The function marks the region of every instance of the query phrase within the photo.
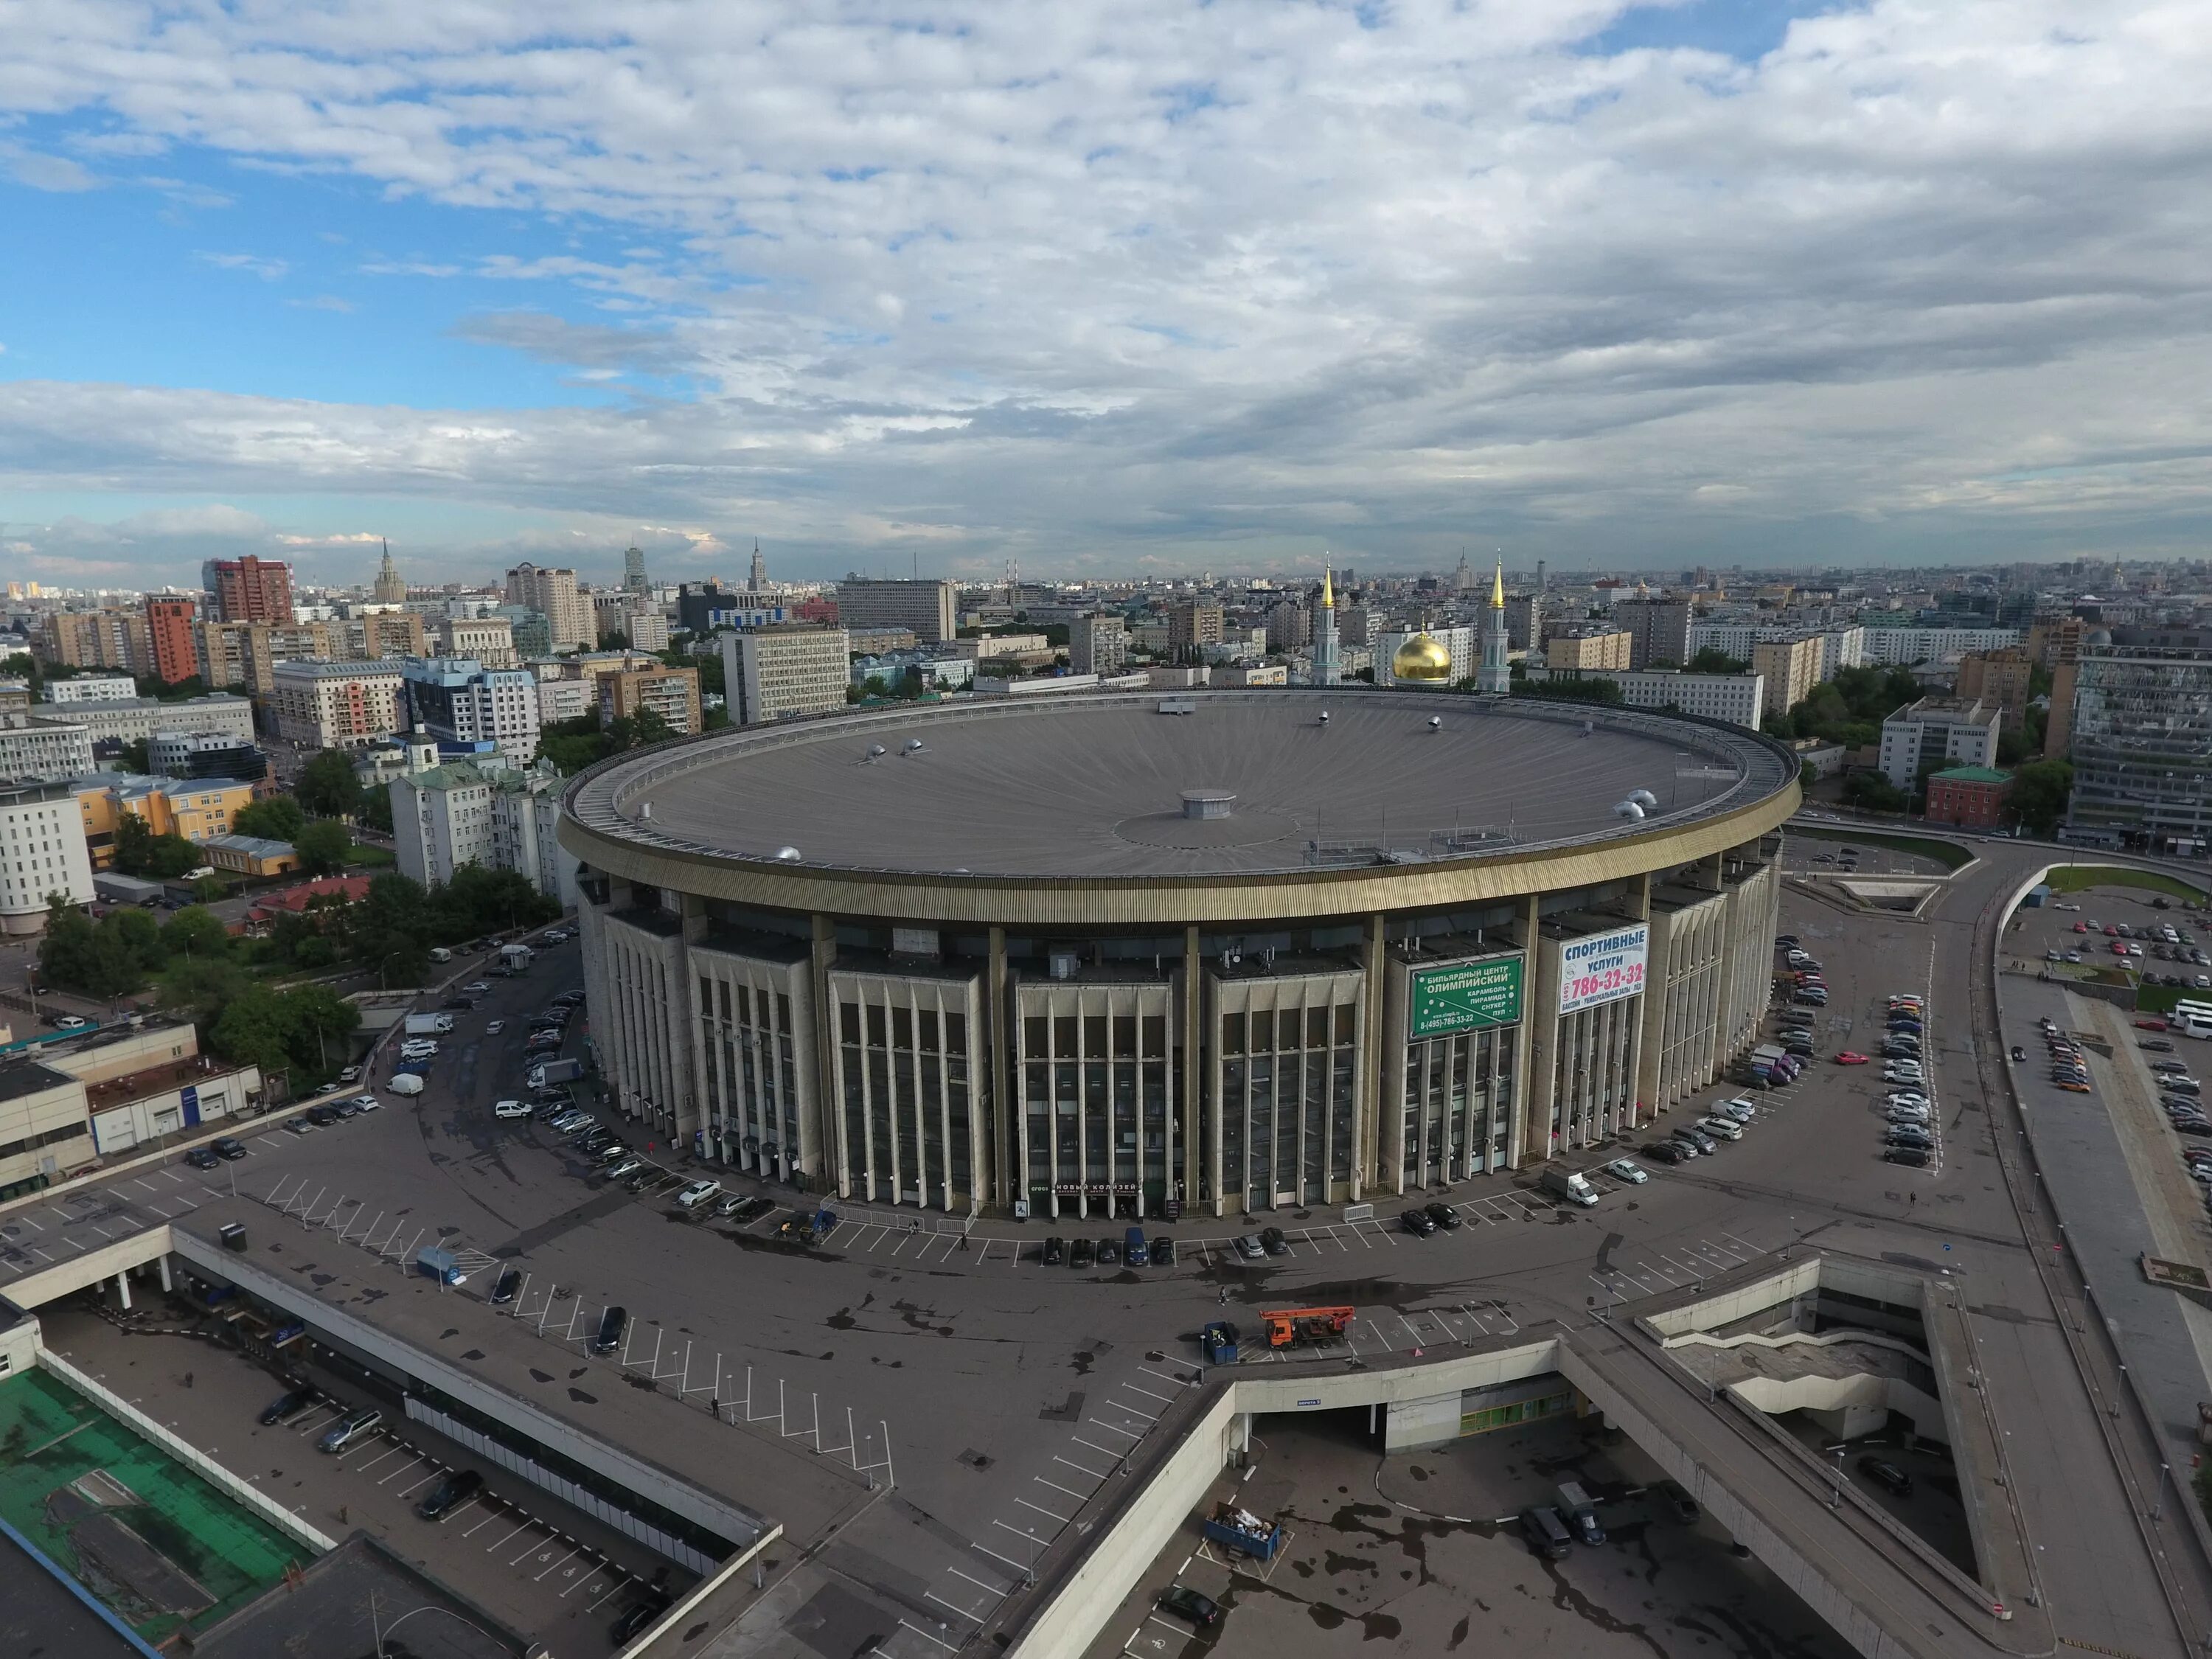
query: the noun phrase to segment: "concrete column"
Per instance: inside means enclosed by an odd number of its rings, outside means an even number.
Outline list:
[[[1386,1054],[1385,994],[1388,967],[1385,917],[1379,913],[1371,917],[1364,953],[1364,1006],[1356,1087],[1358,1091],[1351,1201],[1360,1201],[1370,1187],[1380,1192],[1390,1187],[1382,1170],[1382,1125],[1389,1079],[1402,1072],[1402,1054],[1394,1060]]]
[[[1208,1045],[1205,1042],[1202,987],[1198,927],[1189,925],[1185,931],[1182,992],[1182,1073],[1180,1105],[1183,1131],[1185,1203],[1194,1211],[1201,1182],[1199,1148],[1202,1139],[1210,1151],[1205,1178],[1210,1182],[1215,1216],[1224,1214],[1218,1122],[1201,1123],[1203,1055]]]
[[[988,971],[980,1033],[981,1054],[987,1056],[994,1128],[991,1142],[995,1163],[995,1190],[999,1200],[1008,1206],[1026,1195],[1021,1185],[1025,1180],[1026,1162],[1020,1139],[1023,1110],[1012,1085],[1009,1056],[1012,1034],[1008,1007],[1004,927],[994,927],[988,931]]]
[[[132,1306],[126,1273],[118,1272],[114,1281],[119,1310],[128,1312]]]
[[[1558,978],[1556,952],[1546,951],[1540,932],[1540,894],[1528,896],[1524,918],[1526,1001],[1522,1028],[1522,1085],[1519,1095],[1521,1117],[1510,1142],[1513,1154],[1510,1168],[1549,1158],[1549,1124],[1553,1103],[1557,1028]]]
[[[173,1290],[170,1258],[166,1254],[157,1259],[160,1282],[162,1291],[167,1294]]]
[[[850,1174],[850,1149],[842,1146],[842,1103],[836,1098],[831,1047],[837,1039],[830,1014],[831,1006],[828,973],[836,958],[835,926],[830,917],[818,914],[811,916],[811,1025],[815,1039],[812,1060],[817,1108],[839,1131],[825,1138],[825,1148],[842,1148],[837,1157],[825,1156],[814,1188],[818,1193],[836,1182],[841,1196],[851,1195],[844,1182]]]

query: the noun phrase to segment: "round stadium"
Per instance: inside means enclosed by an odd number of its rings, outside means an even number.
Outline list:
[[[885,708],[718,733],[602,763],[569,785],[559,835],[575,858],[592,1030],[612,1098],[628,1117],[711,1160],[820,1194],[966,1213],[1174,1218],[1361,1202],[1541,1161],[1631,1131],[1714,1082],[1754,1040],[1768,994],[1779,895],[1775,835],[1798,801],[1796,759],[1774,741],[1717,722],[1541,700],[1319,689],[1016,696]]]

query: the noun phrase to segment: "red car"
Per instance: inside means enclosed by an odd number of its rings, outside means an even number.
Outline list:
[[[1847,1066],[1863,1065],[1869,1063],[1868,1055],[1850,1050],[1838,1052],[1835,1057],[1836,1063]]]
[[[2078,921],[2072,926],[2072,931],[2078,934],[2085,934],[2089,931],[2087,923]]]
[[[2135,1028],[2154,1031],[2164,1031],[2169,1029],[2168,1022],[2161,1018],[2152,1017],[2136,1019],[2134,1023]]]

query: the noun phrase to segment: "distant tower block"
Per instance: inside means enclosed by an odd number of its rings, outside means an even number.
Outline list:
[[[651,585],[646,565],[645,556],[640,548],[634,544],[625,550],[623,587],[626,592],[642,595],[650,594]]]

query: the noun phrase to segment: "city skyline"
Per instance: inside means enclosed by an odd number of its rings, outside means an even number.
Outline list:
[[[222,15],[193,31],[90,6],[28,30],[0,85],[0,190],[21,244],[50,251],[0,278],[0,544],[11,572],[54,583],[182,581],[204,557],[290,558],[307,583],[347,580],[381,535],[444,568],[573,562],[638,538],[658,574],[698,576],[763,537],[795,580],[862,570],[985,579],[1013,558],[1035,576],[1318,566],[1325,550],[1363,568],[1448,568],[1461,542],[1506,544],[1509,562],[1921,563],[2186,553],[2201,542],[2203,324],[2200,43],[2136,8],[1789,9],[1705,1],[1453,15],[1415,9],[1059,10],[1049,30],[951,12],[927,34],[864,10],[821,29],[803,12],[468,21],[368,5],[331,15]]]

